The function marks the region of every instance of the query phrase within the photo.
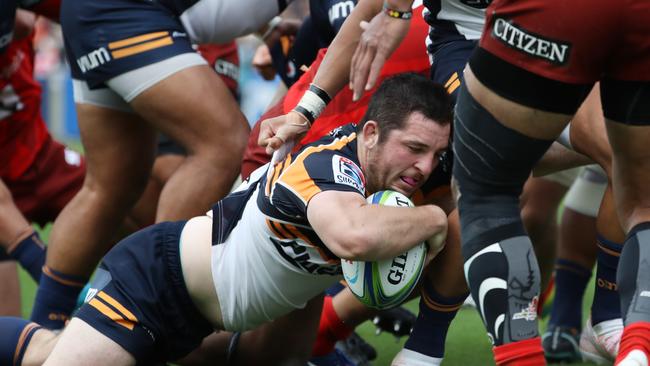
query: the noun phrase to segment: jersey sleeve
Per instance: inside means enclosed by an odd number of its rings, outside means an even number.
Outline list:
[[[365,178],[357,163],[348,157],[335,152],[322,151],[309,154],[305,157],[298,157],[296,161],[283,171],[275,183],[270,197],[272,205],[287,215],[299,218],[306,218],[306,209],[310,200],[320,192],[332,190],[346,192],[355,192],[364,197],[365,191]]]

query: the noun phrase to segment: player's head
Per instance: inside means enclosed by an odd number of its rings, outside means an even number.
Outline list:
[[[357,128],[359,139],[359,156],[368,184],[367,188],[372,192],[383,189],[392,189],[410,195],[423,184],[438,163],[439,155],[447,148],[452,117],[452,101],[443,87],[419,75],[410,73],[395,76],[384,81],[373,96],[366,113]]]
[[[450,124],[453,118],[453,102],[444,87],[416,73],[402,73],[386,79],[378,88],[372,97],[366,112],[357,126],[357,132],[361,133],[365,124],[369,121],[376,121],[380,129],[379,142],[383,142],[391,131],[402,128],[409,115],[417,111],[432,121],[444,126]]]

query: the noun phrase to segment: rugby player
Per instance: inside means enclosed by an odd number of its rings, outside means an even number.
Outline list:
[[[16,266],[8,260],[16,259],[37,283],[40,279],[42,266],[45,259],[45,249],[41,240],[29,223],[34,222],[42,226],[52,221],[80,188],[83,182],[85,164],[83,158],[76,152],[67,148],[53,139],[48,132],[41,114],[41,87],[34,77],[34,54],[32,42],[35,17],[33,13],[13,8],[13,16],[6,20],[12,26],[2,38],[10,40],[0,52],[0,89],[2,93],[0,100],[0,155],[2,159],[0,166],[0,262],[1,276],[4,280],[0,283],[1,313],[20,315],[19,296]]]
[[[528,1],[495,1],[487,11],[486,27],[478,48],[470,60],[456,108],[454,139],[455,162],[454,177],[458,187],[465,270],[473,297],[481,303],[480,312],[494,345],[495,359],[499,365],[544,364],[536,317],[526,315],[535,307],[539,290],[539,269],[519,214],[518,197],[532,167],[562,131],[596,81],[600,80],[601,96],[609,137],[613,152],[613,184],[619,217],[627,234],[618,269],[617,280],[625,326],[616,365],[647,365],[650,352],[650,314],[647,295],[650,291],[650,278],[647,274],[649,251],[648,234],[648,158],[645,146],[650,132],[646,126],[650,118],[648,86],[650,55],[646,35],[650,33],[650,7],[646,2],[604,3],[557,1],[548,2]],[[575,9],[584,12],[591,25],[575,22]],[[625,27],[618,26],[624,18]]]
[[[161,131],[186,149],[188,156],[173,173],[161,192],[156,211],[156,221],[188,218],[206,211],[211,203],[224,196],[230,189],[237,175],[248,132],[248,123],[228,89],[203,58],[193,49],[192,44],[223,43],[261,28],[287,4],[275,1],[225,1],[221,0],[155,1],[122,0],[91,2],[68,0],[61,4],[61,21],[67,56],[70,61],[80,133],[88,167],[83,187],[57,219],[51,232],[46,264],[51,280],[39,286],[33,320],[45,324],[51,317],[64,318],[71,312],[77,295],[100,259],[113,244],[112,235],[145,188],[155,156],[156,130]],[[55,298],[55,292],[67,298],[66,303]],[[63,321],[49,326],[62,327]]]
[[[340,258],[363,260],[390,258],[426,239],[431,257],[442,248],[447,233],[447,217],[443,210],[433,205],[405,208],[368,205],[364,199],[367,194],[384,189],[393,189],[410,196],[424,183],[436,165],[448,142],[450,109],[444,89],[420,76],[404,74],[385,81],[375,94],[366,114],[358,126],[348,125],[334,131],[332,135],[307,146],[275,165],[261,168],[238,190],[214,206],[210,214],[185,221],[158,224],[130,236],[115,247],[104,259],[93,283],[88,300],[66,327],[45,364],[50,365],[99,364],[114,365],[177,359],[195,348],[214,329],[241,331],[254,328],[294,310],[305,307],[308,301],[340,278]],[[26,359],[43,351],[43,343],[51,342],[52,332],[25,325],[17,331],[3,328],[3,334],[16,334],[13,345],[31,333],[31,343],[12,352]],[[307,336],[316,331],[290,322],[273,330],[279,333],[302,332]]]
[[[466,4],[452,4],[444,1],[442,12],[440,2],[429,2],[433,14],[428,15],[430,22],[435,23],[430,36],[435,41],[428,46],[432,53],[434,64],[432,69],[433,77],[441,81],[445,81],[449,91],[455,94],[462,80],[462,66],[476,43],[471,40],[479,38],[482,22],[483,6],[477,3],[470,7]],[[323,62],[327,71],[317,76],[313,82],[329,92],[335,92],[337,85],[341,86],[341,78],[335,81],[332,75],[340,75],[345,72],[340,70],[345,67],[345,50],[353,47],[349,45],[350,39],[340,35],[335,42],[336,46],[330,48],[334,56]],[[270,130],[263,131],[260,141],[272,149],[277,147],[284,141],[290,139],[290,134],[285,134],[286,131],[299,132],[304,132],[304,117],[296,113],[289,113],[286,118],[290,122],[282,129],[273,124],[277,122],[282,123],[286,117],[277,118],[267,121]],[[566,299],[565,303],[574,303],[570,300],[576,297],[580,298],[580,278],[577,285],[569,286],[569,292],[572,296]],[[548,205],[548,194],[535,202],[543,202],[542,206],[549,208],[545,211],[554,214],[555,210],[552,205]],[[575,316],[575,312],[566,317],[579,325],[581,320],[581,315]],[[561,275],[567,277],[580,277],[580,273],[575,274],[571,271],[567,271]],[[277,139],[271,138],[265,142],[265,138],[277,132],[281,135]],[[554,215],[542,214],[545,224],[548,217],[554,217]],[[562,195],[557,193],[555,203],[559,202]],[[589,222],[587,222],[585,231],[589,232]],[[573,343],[577,345],[577,339],[574,334]],[[581,283],[583,290],[586,285],[585,281]],[[357,22],[364,17],[355,17]],[[588,245],[593,246],[593,241],[588,241]],[[539,210],[531,209],[526,212],[533,212]],[[355,99],[362,98],[360,93]],[[570,281],[562,281],[563,285]],[[578,287],[578,291],[574,291],[574,287]],[[376,43],[372,46],[382,46]],[[562,187],[562,193],[567,189]],[[388,28],[379,28],[383,31]],[[308,134],[313,134],[311,129]],[[598,201],[598,197],[592,201]]]

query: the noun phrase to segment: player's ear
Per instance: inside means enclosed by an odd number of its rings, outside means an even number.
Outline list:
[[[366,149],[371,149],[377,145],[379,141],[379,127],[376,121],[372,120],[369,120],[364,123],[362,130],[363,142]]]

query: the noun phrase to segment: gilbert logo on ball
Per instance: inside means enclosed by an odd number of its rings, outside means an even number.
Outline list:
[[[408,251],[388,260],[371,262],[342,260],[341,265],[344,277],[353,293],[361,302],[370,307],[378,309],[385,309],[397,306],[405,300],[416,286],[422,272],[427,252],[427,247],[424,242],[417,245]],[[409,198],[398,192],[392,191],[380,191],[368,197],[367,202],[374,204],[393,206],[413,207],[413,204]]]

